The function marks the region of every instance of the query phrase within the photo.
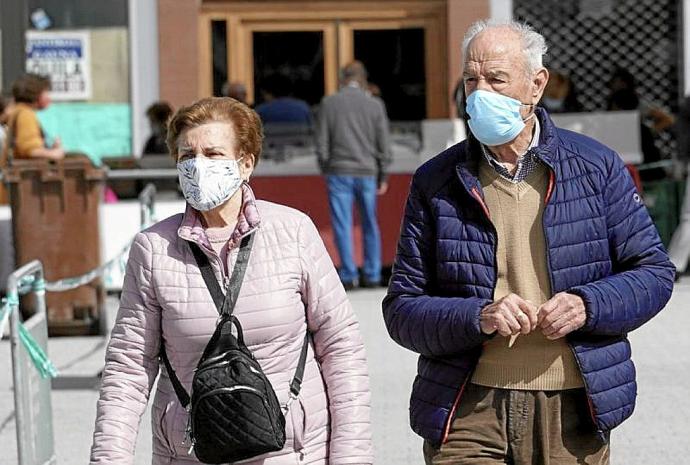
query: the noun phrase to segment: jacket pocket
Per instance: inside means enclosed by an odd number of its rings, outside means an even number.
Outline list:
[[[173,402],[169,402],[163,405],[162,405],[160,409],[152,407],[152,426],[154,439],[158,442],[165,453],[170,456],[175,456],[175,450],[173,446],[169,424],[170,420],[173,415]],[[156,451],[156,446],[154,443],[154,454]]]

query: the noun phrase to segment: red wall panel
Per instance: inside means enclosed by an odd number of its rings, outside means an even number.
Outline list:
[[[257,198],[293,207],[309,215],[318,229],[335,264],[340,264],[333,237],[325,181],[322,176],[312,175],[304,176],[259,176],[252,178],[251,184]],[[393,264],[401,221],[411,179],[411,174],[394,174],[389,176],[389,191],[378,199],[378,219],[382,242],[382,262],[385,267]],[[360,267],[362,263],[362,241],[358,215],[354,214],[354,242],[356,262]]]

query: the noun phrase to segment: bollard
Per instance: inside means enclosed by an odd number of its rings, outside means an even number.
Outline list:
[[[26,278],[31,278],[32,290],[36,296],[36,313],[24,322],[24,326],[43,349],[47,348],[48,335],[44,276],[41,262],[34,260],[10,274],[7,285],[7,296],[10,303],[10,323],[11,345],[18,458],[19,465],[52,465],[56,463],[52,421],[51,392],[51,380],[42,378],[34,367],[27,351],[20,347],[20,323],[19,300],[20,286]]]
[[[153,219],[154,213],[156,190],[156,186],[152,183],[148,183],[138,197],[140,208],[140,221],[142,230],[151,225]]]

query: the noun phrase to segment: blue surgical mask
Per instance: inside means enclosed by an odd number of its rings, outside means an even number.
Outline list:
[[[474,90],[467,99],[466,111],[470,118],[467,123],[475,137],[482,143],[489,146],[501,145],[514,140],[526,125],[520,113],[520,107],[524,104],[518,100],[498,93],[481,90]]]

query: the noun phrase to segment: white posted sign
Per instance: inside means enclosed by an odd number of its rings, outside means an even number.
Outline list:
[[[52,87],[51,96],[55,101],[87,100],[91,98],[92,92],[91,77],[90,36],[88,32],[82,31],[28,31],[26,35],[26,71],[50,77]]]

